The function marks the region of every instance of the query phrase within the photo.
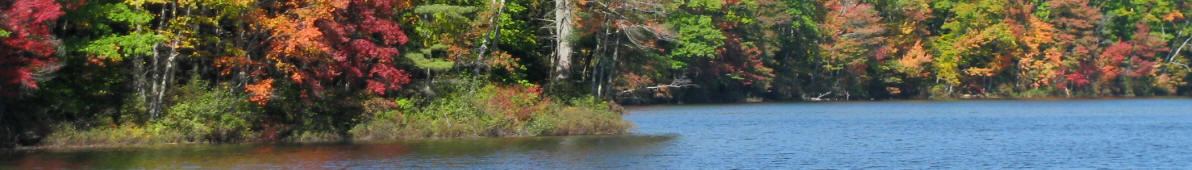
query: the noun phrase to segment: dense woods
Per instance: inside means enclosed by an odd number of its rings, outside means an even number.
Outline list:
[[[614,134],[627,127],[606,101],[624,104],[814,100],[858,100],[924,98],[1000,98],[1188,95],[1191,90],[1186,46],[1192,38],[1192,20],[1182,14],[1192,12],[1192,1],[1178,0],[669,0],[187,0],[0,0],[0,144],[8,146],[77,140],[107,142],[124,139],[85,139],[61,134],[93,135],[116,132],[139,139],[136,134],[175,134],[178,138],[142,138],[174,142],[182,141],[297,140],[308,138],[378,138],[585,134]]]

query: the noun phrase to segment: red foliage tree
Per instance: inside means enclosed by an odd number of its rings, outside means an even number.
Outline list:
[[[397,90],[410,81],[409,75],[394,66],[394,57],[399,55],[399,51],[395,46],[407,43],[408,39],[397,23],[389,17],[394,17],[395,0],[353,0],[345,7],[341,7],[335,10],[333,19],[316,21],[316,25],[323,33],[325,43],[330,46],[332,58],[337,64],[336,68],[346,73],[349,79],[356,79],[363,78],[367,83],[367,89],[382,95],[388,90]]]
[[[54,46],[58,43],[50,33],[48,24],[52,24],[56,19],[64,14],[61,10],[61,5],[51,0],[0,0],[0,4],[8,4],[8,8],[3,10],[0,19],[0,28],[8,32],[8,36],[0,38],[0,77],[0,94],[10,95],[20,89],[37,89],[37,83],[35,79],[35,72],[43,72],[55,70],[53,64],[57,59],[50,56],[55,51]]]
[[[1097,61],[1101,76],[1100,80],[1105,81],[1116,79],[1122,72],[1121,65],[1125,58],[1131,55],[1132,48],[1131,44],[1124,42],[1119,42],[1106,48],[1102,53]]]
[[[711,70],[716,75],[729,75],[738,76],[743,79],[739,80],[740,85],[747,86],[753,85],[754,83],[765,82],[774,76],[772,68],[765,66],[762,60],[763,52],[751,42],[743,42],[742,38],[738,35],[732,34],[726,34],[725,46],[721,47],[718,51],[721,56],[715,59],[715,64]]]
[[[394,0],[302,0],[293,2],[277,2],[268,8],[252,12],[260,21],[262,28],[273,37],[266,52],[265,57],[270,64],[265,64],[280,72],[287,74],[292,81],[306,86],[317,95],[328,83],[341,82],[351,85],[363,85],[365,89],[380,94],[399,89],[410,81],[409,74],[395,66],[395,57],[400,53],[396,46],[407,43],[408,39],[394,18],[398,2]],[[255,89],[254,98],[266,100],[258,96],[269,95],[268,90]],[[353,86],[348,88],[359,89],[359,86]],[[264,76],[265,72],[255,72]]]
[[[1095,34],[1096,24],[1102,17],[1100,13],[1101,9],[1093,6],[1090,6],[1088,0],[1056,0],[1048,3],[1052,9],[1051,16],[1052,18],[1051,23],[1057,27],[1055,36],[1056,46],[1064,52],[1063,60],[1064,64],[1060,66],[1060,70],[1065,71],[1064,79],[1067,83],[1057,84],[1061,88],[1066,89],[1068,84],[1071,84],[1078,88],[1090,83],[1089,78],[1096,73],[1094,68],[1093,53],[1100,50],[1098,44],[1100,37]]]
[[[1137,29],[1134,34],[1135,36],[1131,42],[1134,46],[1134,55],[1131,55],[1130,59],[1132,66],[1127,75],[1131,77],[1151,76],[1155,76],[1156,56],[1159,53],[1171,50],[1166,45],[1167,42],[1157,35],[1150,35],[1150,28],[1143,24],[1136,24]]]
[[[1097,63],[1102,75],[1102,81],[1107,81],[1116,79],[1120,75],[1124,73],[1129,77],[1154,76],[1155,61],[1157,53],[1170,50],[1165,46],[1165,42],[1158,37],[1150,35],[1150,29],[1144,24],[1138,24],[1135,32],[1135,36],[1130,42],[1119,42],[1105,49]]]

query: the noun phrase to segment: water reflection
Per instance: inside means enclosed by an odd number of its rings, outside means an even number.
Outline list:
[[[69,151],[27,151],[6,154],[0,161],[0,168],[33,169],[43,168],[48,169],[111,168],[119,169],[140,168],[159,168],[166,169],[189,168],[214,169],[237,168],[251,169],[266,168],[368,168],[469,167],[501,165],[505,168],[523,168],[546,164],[573,167],[598,167],[604,165],[590,164],[590,160],[602,160],[606,162],[625,162],[624,154],[657,152],[656,148],[665,147],[667,141],[674,139],[677,135],[627,135],[623,136],[580,136],[511,138],[443,139],[412,140],[364,143],[284,144],[204,145],[182,146],[167,146],[143,148],[118,148]]]

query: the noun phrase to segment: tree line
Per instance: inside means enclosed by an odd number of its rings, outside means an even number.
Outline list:
[[[579,27],[612,27],[601,30],[579,31],[579,45],[592,66],[593,94],[617,99],[623,103],[694,102],[733,102],[757,100],[836,100],[930,98],[1011,98],[1056,97],[1147,96],[1185,95],[1189,91],[1187,58],[1182,55],[1189,40],[1189,21],[1184,15],[1189,9],[1189,1],[1144,0],[1140,1],[1034,0],[743,0],[736,1],[690,0],[686,1],[581,1]],[[581,22],[595,19],[602,22]]]

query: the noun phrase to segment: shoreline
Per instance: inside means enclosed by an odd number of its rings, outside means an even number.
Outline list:
[[[511,139],[528,138],[551,137],[598,137],[627,135],[631,133],[627,131],[617,134],[586,134],[564,135],[525,135],[503,136],[472,136],[450,137],[425,137],[390,139],[363,139],[341,140],[330,140],[332,139],[320,140],[288,141],[262,141],[258,140],[252,141],[225,143],[199,142],[165,143],[143,144],[94,144],[72,145],[49,145],[21,146],[13,148],[0,149],[0,155],[24,152],[67,152],[85,150],[98,150],[143,149],[172,147],[203,146],[234,145],[297,145],[320,144],[358,144],[381,143],[388,143],[431,140],[475,140],[498,139]]]
[[[967,99],[959,98],[948,98],[930,99],[926,98],[918,99],[888,99],[866,100],[842,100],[820,101],[795,100],[781,101],[770,101],[768,100],[760,102],[710,102],[674,104],[676,103],[662,104],[626,105],[622,105],[626,111],[626,116],[632,113],[628,111],[643,109],[676,106],[696,106],[749,105],[786,104],[841,103],[860,103],[883,102],[955,102],[978,101],[1087,101],[1110,100],[1147,100],[1170,99],[1192,99],[1192,96],[1157,96],[1135,97],[1127,97],[1118,96],[1114,97],[1070,97],[1072,98],[1056,97],[1024,98],[971,98]]]
[[[627,108],[651,106],[671,106],[694,105],[723,105],[746,104],[771,104],[794,103],[852,103],[875,102],[930,102],[953,101],[1060,101],[1071,100],[1075,101],[1084,100],[1120,100],[1143,99],[1192,99],[1192,96],[1156,96],[1134,97],[1117,96],[1113,97],[1038,97],[1026,98],[1004,97],[968,98],[922,98],[900,99],[884,99],[862,100],[825,100],[821,101],[799,100],[764,100],[760,102],[703,102],[681,103],[642,104],[619,104]]]

